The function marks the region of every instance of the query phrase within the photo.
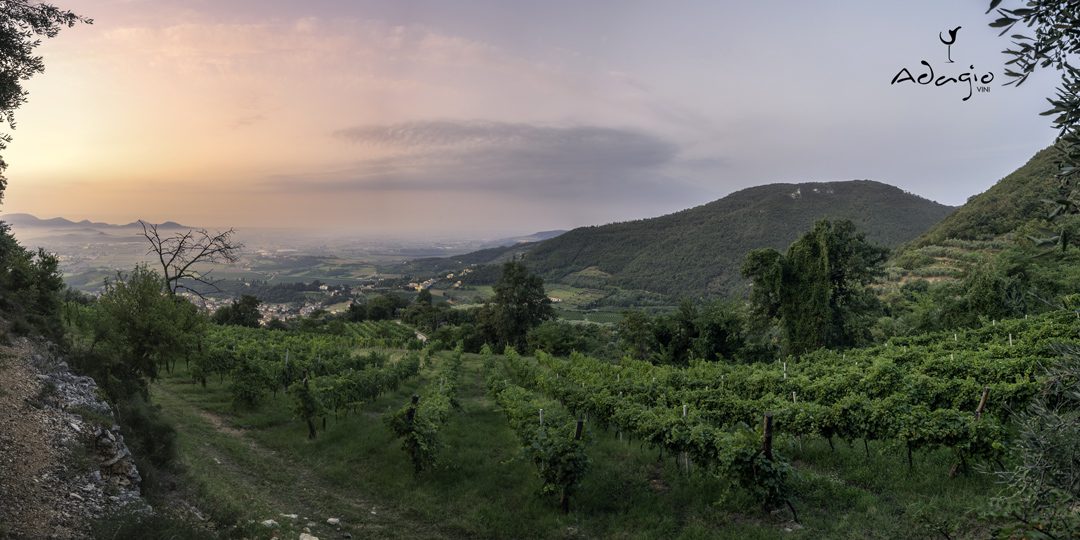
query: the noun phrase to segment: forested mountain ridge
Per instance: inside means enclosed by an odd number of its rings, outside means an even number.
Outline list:
[[[764,247],[783,249],[822,218],[849,219],[874,242],[893,248],[918,236],[953,211],[953,208],[913,195],[893,186],[869,180],[833,182],[781,183],[747,188],[710,203],[660,217],[578,228],[546,241],[454,257],[451,261],[469,264],[497,262],[513,253],[523,253],[525,264],[549,281],[642,290],[671,295],[731,294],[743,288],[740,266],[747,251]],[[438,266],[431,259],[424,266]]]

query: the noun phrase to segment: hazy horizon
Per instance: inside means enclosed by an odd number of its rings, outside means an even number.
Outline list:
[[[312,229],[370,236],[484,238],[652,217],[706,203],[746,187],[779,182],[876,180],[953,207],[985,190],[1051,142],[1055,134],[1040,112],[1058,79],[1040,72],[1021,88],[1002,87],[1005,39],[996,37],[982,5],[923,1],[883,5],[850,1],[815,4],[691,2],[677,5],[631,2],[516,4],[478,1],[451,6],[433,2],[165,2],[76,0],[64,6],[95,19],[95,25],[74,27],[40,46],[48,72],[26,83],[30,93],[8,154],[10,185],[0,212],[121,223],[144,219],[212,227]],[[967,86],[889,85],[901,67],[917,73],[924,58],[942,73],[995,72],[992,90],[963,101]],[[962,25],[949,65],[937,33]]]

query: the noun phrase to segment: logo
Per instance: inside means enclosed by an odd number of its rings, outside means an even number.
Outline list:
[[[891,85],[901,84],[909,82],[916,85],[942,87],[953,85],[967,86],[968,93],[961,101],[968,101],[974,93],[990,93],[990,84],[994,79],[994,75],[991,71],[980,75],[976,73],[974,64],[969,65],[969,71],[957,74],[953,73],[936,74],[933,64],[926,60],[921,60],[920,64],[924,67],[915,69],[918,75],[913,75],[909,69],[904,67],[892,78]],[[939,32],[939,41],[946,46],[946,65],[955,63],[951,56],[951,48],[956,42],[961,25],[954,28],[946,30],[948,37]]]
[[[951,57],[951,45],[955,43],[958,31],[963,27],[959,26],[954,29],[948,31],[950,38],[947,41],[939,32],[939,40],[947,46],[947,63],[954,63]]]

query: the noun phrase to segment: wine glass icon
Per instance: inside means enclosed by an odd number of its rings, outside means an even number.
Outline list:
[[[951,45],[956,42],[956,38],[958,31],[963,27],[959,26],[954,29],[948,30],[949,38],[950,39],[946,40],[939,31],[939,38],[941,42],[947,46],[947,63],[953,63],[953,60],[951,58]]]

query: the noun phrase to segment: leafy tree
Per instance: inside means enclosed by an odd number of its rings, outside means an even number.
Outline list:
[[[530,274],[524,264],[518,261],[511,261],[504,264],[502,276],[494,286],[493,313],[494,321],[500,343],[521,348],[526,345],[526,338],[528,330],[546,320],[554,318],[554,312],[550,300],[544,290],[543,281],[539,276]]]
[[[367,306],[363,303],[354,301],[350,303],[345,314],[346,319],[353,322],[360,322],[367,319]]]
[[[696,306],[688,300],[683,300],[680,305],[679,309],[672,314],[664,317],[658,317],[653,324],[654,336],[659,349],[653,359],[657,362],[676,365],[687,365],[692,355],[695,341],[699,336],[697,324],[698,314]]]
[[[742,350],[745,342],[744,333],[744,320],[736,305],[724,302],[715,302],[700,309],[697,324],[697,336],[693,344],[694,355],[698,358],[711,361],[722,360],[733,361]]]
[[[8,224],[0,222],[0,317],[6,318],[15,332],[24,333],[35,331],[52,338],[59,338],[62,331],[60,321],[61,295],[64,285],[56,257],[42,250],[34,253],[22,247],[10,233]]]
[[[856,345],[868,338],[870,326],[879,307],[876,299],[866,286],[881,273],[887,250],[868,243],[851,222],[822,220],[809,232],[790,246],[785,256],[771,249],[755,250],[746,256],[742,275],[752,280],[751,311],[756,319],[777,319],[783,331],[785,346],[789,353],[799,355],[819,348]]]
[[[1018,435],[1012,447],[1017,466],[998,472],[999,479],[1008,487],[1002,495],[992,500],[992,513],[1004,520],[999,537],[1052,539],[1057,538],[1075,538],[1080,536],[1080,514],[1076,510],[1080,500],[1080,447],[1076,443],[1080,436],[1080,352],[1076,347],[1065,347],[1061,349],[1063,361],[1046,372],[1044,387],[1027,410],[1019,415],[1016,422]]]
[[[431,306],[433,303],[433,297],[429,289],[422,289],[418,294],[415,300],[415,304]]]
[[[35,253],[21,247],[11,234],[8,224],[0,222],[0,318],[9,320],[12,330],[22,333],[36,331],[53,338],[60,338],[60,294],[63,284],[55,257],[41,250]],[[5,121],[12,130],[16,127],[15,110],[27,101],[28,93],[23,87],[23,82],[44,71],[43,58],[33,53],[43,38],[55,37],[62,28],[93,21],[49,4],[33,4],[25,0],[14,0],[0,3],[0,120]],[[0,202],[2,202],[7,182],[3,173],[8,165],[0,156]],[[4,132],[0,137],[0,151],[5,150],[12,137]]]
[[[657,346],[651,320],[647,314],[639,310],[629,310],[624,312],[622,318],[617,325],[617,332],[623,353],[628,355],[635,359],[642,360],[648,359]]]
[[[612,338],[610,329],[604,325],[576,323],[556,320],[548,320],[529,330],[527,334],[528,351],[540,350],[556,356],[568,356],[574,352],[601,357],[616,357],[611,347],[612,343]]]
[[[161,367],[168,369],[179,359],[195,358],[194,366],[202,366],[202,358],[197,347],[203,340],[206,325],[204,316],[186,299],[165,293],[161,277],[144,266],[138,266],[134,271],[107,282],[104,293],[95,301],[71,301],[64,307],[71,363],[78,371],[92,376],[116,408],[118,418],[145,480],[156,474],[154,467],[168,465],[175,457],[175,431],[161,416],[158,408],[150,404],[148,388],[150,381],[156,378]]]
[[[367,303],[367,318],[370,320],[389,320],[394,318],[399,308],[405,307],[405,303],[398,296],[391,294],[383,294],[374,298]]]
[[[185,299],[165,294],[160,276],[142,265],[129,274],[107,282],[104,293],[95,303],[83,306],[69,306],[68,320],[71,345],[79,367],[98,381],[115,400],[136,393],[146,396],[148,383],[157,377],[160,366],[170,370],[177,360],[189,358],[196,353],[205,331],[205,323],[197,308]]]
[[[16,125],[14,111],[28,100],[28,93],[22,86],[23,82],[44,71],[43,57],[34,55],[34,49],[40,45],[42,37],[53,38],[65,27],[71,27],[78,23],[92,23],[92,20],[44,3],[32,3],[27,0],[9,0],[0,4],[0,120],[5,121],[13,130]],[[0,157],[0,201],[2,201],[6,182],[3,173],[7,165]],[[12,139],[9,134],[0,134],[0,150],[4,150]]]
[[[250,295],[242,295],[239,299],[235,300],[229,305],[221,307],[213,314],[212,319],[216,324],[256,327],[260,327],[261,314],[258,308],[261,303],[259,299]]]

